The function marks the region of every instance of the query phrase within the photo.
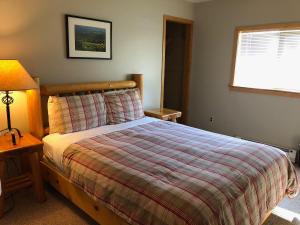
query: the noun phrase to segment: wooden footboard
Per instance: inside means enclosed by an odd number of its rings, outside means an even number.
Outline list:
[[[97,202],[80,189],[73,184],[69,182],[67,178],[66,178],[53,166],[46,162],[42,161],[41,163],[41,167],[44,180],[52,186],[60,193],[81,209],[91,217],[97,222],[102,225],[128,225],[128,223],[123,219],[104,206],[102,203]]]
[[[264,224],[269,217],[272,213],[272,211],[268,212],[265,218],[262,223],[262,225],[264,225]]]

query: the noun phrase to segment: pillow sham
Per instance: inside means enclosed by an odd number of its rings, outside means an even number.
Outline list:
[[[144,117],[144,111],[140,93],[138,89],[131,89],[127,90],[114,92],[108,92],[104,94],[104,97],[107,109],[107,115],[109,123],[110,124],[117,124],[135,120],[139,119]]]
[[[48,100],[48,108],[49,124],[50,134],[55,133],[60,133],[65,134],[89,129],[105,125],[107,124],[106,112],[106,108],[104,100],[103,95],[99,93],[83,95],[70,96],[62,97],[50,96]]]

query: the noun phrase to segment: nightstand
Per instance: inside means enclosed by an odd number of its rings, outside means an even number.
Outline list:
[[[0,137],[0,172],[1,188],[2,192],[0,198],[0,219],[3,215],[4,211],[4,199],[5,195],[16,191],[20,189],[30,187],[28,186],[33,186],[38,202],[44,202],[46,199],[42,180],[41,176],[40,165],[40,158],[39,154],[43,151],[43,143],[38,139],[31,135],[27,133],[22,136],[24,137],[17,140],[17,144],[14,146],[11,142],[11,138],[9,135]],[[31,171],[23,174],[19,176],[10,178],[6,178],[5,173],[6,173],[5,168],[5,159],[12,158],[17,157],[27,157]]]
[[[159,108],[157,109],[153,109],[145,110],[145,112],[144,112],[146,116],[157,118],[163,120],[171,120],[173,122],[177,122],[177,118],[180,118],[182,114],[180,111],[178,111],[170,109],[165,108],[159,109]]]

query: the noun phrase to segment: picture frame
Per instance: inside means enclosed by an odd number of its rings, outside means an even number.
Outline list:
[[[66,26],[67,58],[88,59],[97,59],[112,60],[112,22],[110,21],[89,18],[85,17],[70,15],[65,15]]]

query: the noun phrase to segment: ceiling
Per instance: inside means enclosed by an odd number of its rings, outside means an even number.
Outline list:
[[[186,1],[194,3],[199,3],[204,2],[211,1],[213,0],[184,0]]]

